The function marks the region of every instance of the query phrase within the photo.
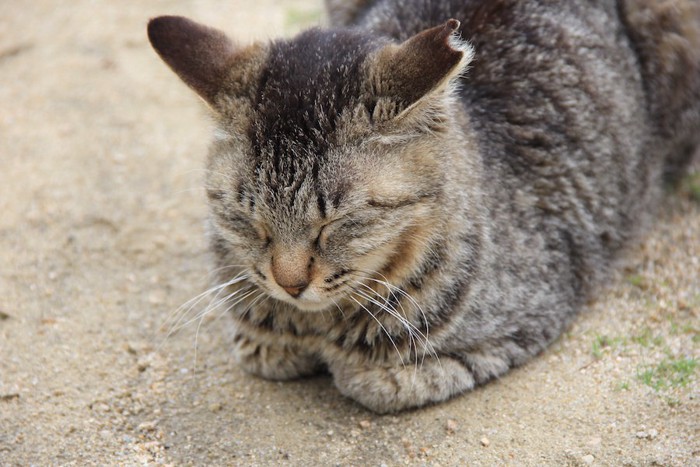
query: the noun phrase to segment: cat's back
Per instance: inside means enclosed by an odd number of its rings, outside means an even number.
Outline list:
[[[599,85],[615,78],[623,79],[627,89],[633,91],[632,97],[644,104],[644,110],[657,136],[670,140],[687,139],[688,129],[695,131],[700,123],[700,2],[693,0],[427,0],[326,0],[334,23],[362,27],[401,41],[452,17],[461,21],[460,34],[474,45],[477,53],[464,86],[467,99],[480,99],[488,108],[505,94],[509,99],[532,86],[539,88],[545,83],[550,87],[569,88],[577,87],[591,95],[610,97]]]
[[[461,20],[460,34],[474,46],[475,57],[461,85],[462,109],[468,117],[468,129],[478,141],[485,168],[484,182],[495,218],[494,225],[512,226],[517,218],[523,232],[509,235],[513,244],[535,232],[543,232],[549,244],[576,259],[578,276],[596,279],[615,252],[629,243],[659,197],[661,174],[670,161],[685,163],[689,152],[697,146],[700,123],[700,2],[689,0],[527,0],[359,0],[344,3],[346,9],[336,20],[401,40],[451,17]],[[331,10],[337,2],[329,0]]]

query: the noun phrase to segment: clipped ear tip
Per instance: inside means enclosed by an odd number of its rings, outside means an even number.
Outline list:
[[[459,28],[461,24],[459,20],[452,18],[447,21],[444,26],[446,30],[447,29],[451,32],[455,31]]]

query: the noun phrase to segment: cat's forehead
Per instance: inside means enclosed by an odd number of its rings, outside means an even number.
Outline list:
[[[373,48],[371,40],[350,31],[325,31],[316,29],[306,32],[291,40],[272,43],[268,51],[267,58],[260,71],[258,85],[253,100],[250,124],[248,132],[258,181],[275,189],[266,191],[276,198],[289,198],[285,204],[298,203],[302,192],[314,190],[301,189],[307,179],[314,186],[318,186],[318,178],[328,160],[328,153],[335,143],[341,114],[359,103],[362,97],[366,58]],[[276,204],[283,200],[275,199]]]
[[[289,41],[279,41],[271,44],[266,61],[260,70],[258,84],[253,103],[253,118],[250,130],[253,146],[257,153],[273,153],[290,147],[300,147],[317,154],[325,151],[333,138],[339,114],[360,99],[364,77],[363,65],[373,44],[367,37],[348,31],[325,31],[316,29],[304,33]]]

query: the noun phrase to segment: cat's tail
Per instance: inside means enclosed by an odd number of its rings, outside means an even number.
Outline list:
[[[638,55],[648,101],[650,114],[662,138],[667,145],[666,174],[670,180],[680,175],[697,152],[700,145],[700,0],[618,0],[621,20]]]

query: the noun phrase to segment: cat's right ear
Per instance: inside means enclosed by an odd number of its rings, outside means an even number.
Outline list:
[[[385,47],[376,55],[370,78],[371,93],[378,101],[387,103],[386,107],[394,111],[384,112],[385,118],[390,119],[409,114],[413,108],[420,107],[421,103],[430,102],[429,97],[437,95],[450,88],[450,84],[465,71],[473,56],[473,48],[459,37],[460,22],[454,19],[450,19],[442,25],[424,30],[400,44],[392,44]]]
[[[251,68],[257,66],[258,45],[245,48],[238,47],[221,31],[205,26],[183,17],[175,16],[160,16],[149,21],[147,30],[150,43],[159,55],[174,72],[191,88],[211,106],[216,109],[219,96],[223,93],[236,95],[245,93],[251,80]]]

